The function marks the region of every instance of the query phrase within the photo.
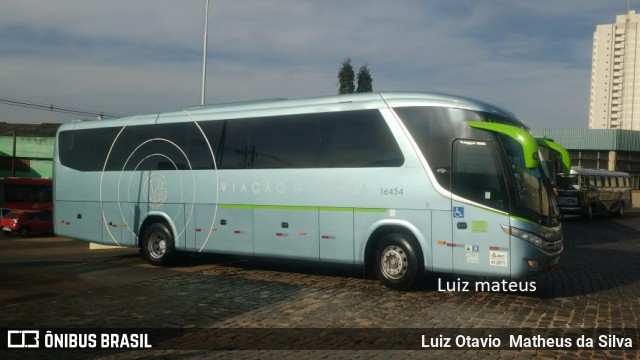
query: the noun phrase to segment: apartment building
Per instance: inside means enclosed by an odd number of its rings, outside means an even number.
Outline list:
[[[632,10],[623,15],[618,15],[614,24],[597,25],[593,38],[593,50],[589,121],[589,129],[611,129],[640,130],[640,67],[639,26],[640,16]]]

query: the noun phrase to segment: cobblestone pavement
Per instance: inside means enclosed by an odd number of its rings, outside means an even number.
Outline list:
[[[0,304],[0,328],[183,328],[185,341],[197,343],[217,342],[205,328],[252,329],[300,328],[301,338],[311,328],[310,334],[321,335],[320,329],[378,329],[382,336],[412,336],[417,332],[408,330],[453,329],[452,334],[473,328],[507,332],[522,329],[543,333],[549,329],[580,330],[638,329],[640,312],[640,212],[634,211],[619,219],[603,216],[590,221],[570,217],[563,223],[566,241],[565,254],[557,271],[536,279],[537,291],[533,293],[476,292],[437,292],[438,276],[429,277],[422,288],[412,292],[398,292],[387,289],[376,280],[362,277],[361,271],[274,260],[250,260],[227,257],[201,256],[189,259],[185,267],[169,270],[152,268],[137,257],[114,256],[106,263],[136,271],[167,271],[165,276],[111,286],[97,286],[61,295]],[[90,353],[71,352],[64,357],[116,359],[167,357],[173,359],[236,358],[240,359],[271,358],[315,358],[386,359],[390,358],[529,359],[589,358],[594,359],[640,359],[639,351],[584,349],[558,350],[510,350],[485,347],[462,350],[378,350],[328,350],[287,350],[293,334],[274,331],[269,340],[278,345],[277,350],[129,350]],[[9,350],[3,358],[24,358],[32,353]],[[38,352],[38,358],[59,358],[62,352]],[[415,337],[415,348],[420,349],[420,337]],[[633,345],[638,348],[637,332],[633,337]],[[358,330],[348,330],[352,336],[358,336]]]

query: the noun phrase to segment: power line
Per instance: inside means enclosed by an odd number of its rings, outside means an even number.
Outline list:
[[[48,105],[40,104],[17,100],[4,98],[0,98],[0,104],[4,104],[14,106],[32,109],[54,112],[58,112],[63,113],[81,116],[88,116],[100,118],[118,118],[123,117],[123,115],[113,114],[101,112],[86,110],[77,109],[66,107],[56,106],[52,104]]]

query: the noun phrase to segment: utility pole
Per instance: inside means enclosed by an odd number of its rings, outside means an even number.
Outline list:
[[[208,32],[208,22],[209,4],[209,0],[206,0],[205,11],[205,23],[203,52],[202,71],[201,97],[201,105],[204,105],[205,101],[206,76],[207,54]]]
[[[12,167],[11,165],[12,171],[12,176],[15,177],[16,175],[16,152],[17,144],[16,146],[17,140],[17,131],[15,130],[12,131],[13,135],[12,155]]]

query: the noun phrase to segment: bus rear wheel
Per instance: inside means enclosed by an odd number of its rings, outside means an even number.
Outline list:
[[[157,266],[165,266],[170,264],[175,256],[175,248],[173,236],[167,225],[163,223],[154,223],[145,230],[143,237],[143,241],[141,249],[146,260],[150,263]]]
[[[389,288],[397,290],[407,290],[413,287],[419,278],[421,273],[420,269],[419,258],[410,238],[404,234],[389,234],[382,237],[377,247],[376,260],[376,273],[380,281]]]
[[[583,211],[583,215],[586,219],[591,220],[592,220],[594,216],[594,212],[593,207],[591,204],[586,204]]]
[[[623,217],[624,215],[625,209],[625,205],[624,201],[621,201],[619,204],[617,212],[614,214],[618,217]]]

